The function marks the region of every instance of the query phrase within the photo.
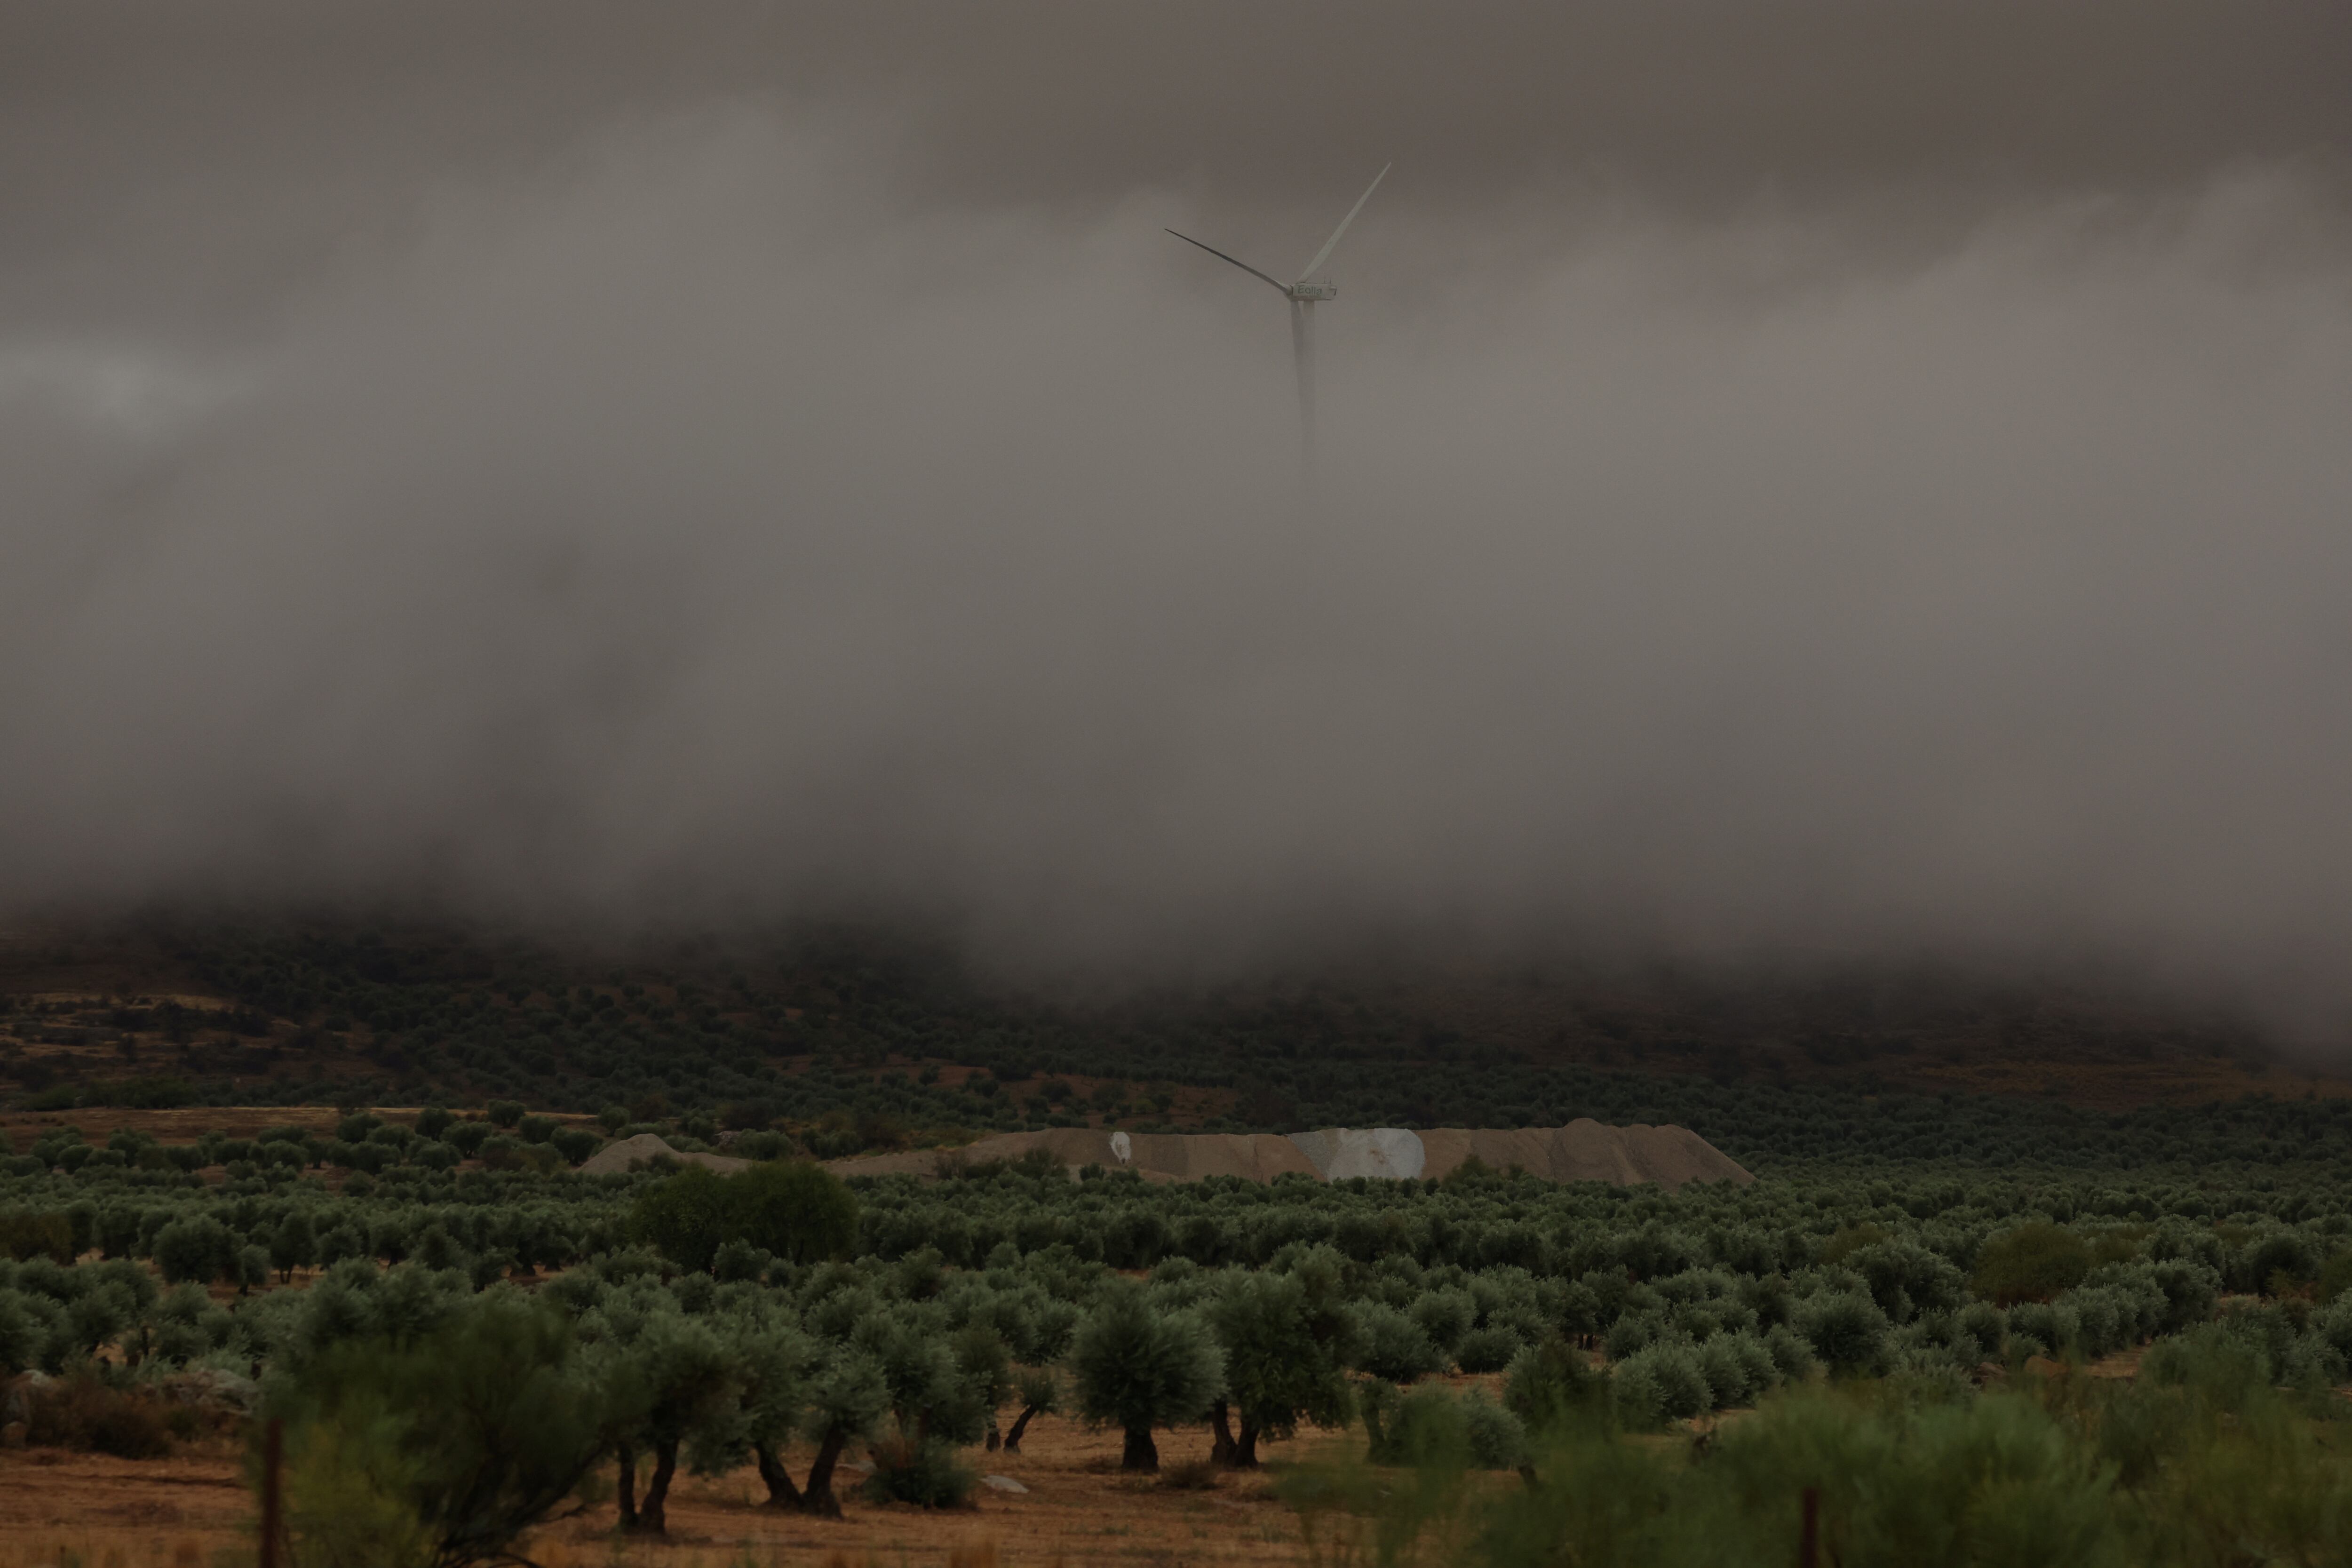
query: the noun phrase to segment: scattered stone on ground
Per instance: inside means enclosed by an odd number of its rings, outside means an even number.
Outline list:
[[[158,1392],[171,1401],[202,1408],[223,1409],[243,1414],[251,1412],[258,1403],[259,1390],[257,1382],[237,1373],[215,1367],[193,1366],[162,1379],[157,1384]]]

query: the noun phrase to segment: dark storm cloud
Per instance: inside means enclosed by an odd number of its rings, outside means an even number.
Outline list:
[[[63,8],[21,15],[0,105],[0,880],[16,904],[219,892],[438,900],[512,914],[696,921],[851,908],[950,921],[1002,955],[1217,963],[1329,931],[1437,927],[1498,942],[1560,931],[1684,949],[2127,955],[2267,993],[2332,1028],[2352,921],[2352,729],[2348,730],[2352,337],[2339,181],[2347,140],[2340,7],[2147,5],[1425,8]],[[1284,322],[1263,289],[1159,233],[1173,224],[1287,268],[1390,156],[1400,165],[1334,268],[1320,506],[1299,504]]]
[[[2352,10],[2331,0],[1660,0],[1640,5],[1210,1],[1157,7],[1036,0],[970,6],[889,0],[854,5],[353,3],[350,1],[31,0],[12,8],[0,46],[0,247],[17,310],[153,318],[267,300],[351,244],[397,237],[416,192],[440,180],[543,175],[582,133],[728,99],[869,105],[865,167],[941,201],[1098,202],[1136,188],[1181,188],[1213,209],[1328,201],[1391,155],[1406,165],[1390,201],[1490,218],[1497,201],[1603,201],[1717,214],[1766,203],[1879,203],[1880,221],[1939,240],[2017,198],[2167,190],[2257,165],[2340,180],[2352,142]]]

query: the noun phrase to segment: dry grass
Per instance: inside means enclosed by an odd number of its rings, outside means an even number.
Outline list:
[[[842,1476],[845,1519],[831,1522],[765,1509],[764,1489],[749,1468],[712,1480],[681,1477],[669,1500],[670,1536],[662,1542],[616,1537],[611,1506],[537,1531],[522,1548],[542,1568],[1066,1568],[1296,1563],[1303,1545],[1293,1513],[1271,1496],[1264,1475],[1227,1475],[1213,1490],[1184,1490],[1118,1470],[1119,1437],[1046,1417],[1034,1425],[1019,1455],[971,1453],[982,1470],[1012,1476],[1030,1489],[1018,1495],[981,1488],[972,1509],[943,1511],[869,1503],[855,1492],[856,1475]],[[250,1568],[251,1504],[233,1447],[223,1441],[143,1463],[49,1449],[0,1451],[0,1568]],[[1205,1427],[1161,1435],[1162,1457],[1171,1471],[1206,1455]],[[1267,1459],[1276,1464],[1326,1445],[1353,1453],[1360,1439],[1346,1436],[1268,1446]],[[810,1455],[801,1451],[790,1461],[803,1471]]]
[[[220,1545],[197,1535],[152,1532],[130,1529],[93,1529],[13,1531],[0,1537],[0,1568],[230,1568]],[[226,1548],[229,1557],[244,1556],[241,1547]]]

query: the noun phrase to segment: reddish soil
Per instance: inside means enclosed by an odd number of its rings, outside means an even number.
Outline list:
[[[971,1508],[942,1511],[867,1502],[854,1492],[862,1476],[840,1474],[845,1519],[830,1522],[764,1508],[764,1489],[749,1468],[716,1480],[681,1476],[670,1495],[668,1539],[616,1538],[611,1504],[533,1533],[522,1550],[543,1568],[606,1568],[621,1563],[693,1568],[740,1563],[963,1565],[1293,1563],[1303,1546],[1295,1514],[1270,1494],[1266,1474],[1222,1474],[1212,1489],[1185,1489],[1118,1471],[1119,1435],[1090,1432],[1072,1422],[1044,1418],[1034,1424],[1019,1455],[967,1450],[964,1458],[982,1473],[1012,1477],[1030,1489],[1020,1495],[978,1487]],[[168,1459],[138,1462],[39,1449],[0,1451],[0,1568],[50,1568],[72,1551],[89,1568],[215,1568],[247,1552],[254,1509],[235,1449],[217,1442]],[[1360,1435],[1334,1435],[1267,1447],[1275,1465],[1320,1451],[1334,1458],[1360,1453]],[[1206,1453],[1205,1428],[1160,1434],[1162,1460],[1171,1468]],[[804,1476],[810,1455],[804,1448],[789,1457],[795,1477]]]

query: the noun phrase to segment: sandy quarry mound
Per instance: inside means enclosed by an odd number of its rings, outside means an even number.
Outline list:
[[[1139,1169],[1164,1171],[1176,1180],[1197,1180],[1214,1175],[1230,1175],[1262,1183],[1288,1173],[1318,1177],[1316,1167],[1290,1139],[1277,1134],[1133,1134],[1133,1163]]]
[[[1516,1168],[1549,1180],[1660,1184],[1671,1190],[1691,1181],[1751,1182],[1753,1176],[1693,1132],[1676,1126],[1613,1127],[1582,1118],[1564,1127],[1499,1130],[1327,1129],[1296,1134],[1149,1134],[1068,1129],[993,1135],[951,1152],[914,1151],[833,1161],[826,1167],[841,1175],[937,1174],[942,1160],[967,1164],[1015,1160],[1036,1150],[1047,1151],[1065,1167],[1129,1168],[1153,1181],[1191,1181],[1223,1174],[1264,1183],[1288,1173],[1335,1181],[1358,1176],[1390,1179],[1446,1176],[1473,1157],[1497,1172]]]
[[[694,1152],[677,1152],[657,1134],[642,1133],[609,1144],[578,1166],[578,1173],[593,1175],[623,1173],[653,1163],[656,1157],[667,1157],[679,1163],[699,1164],[724,1174],[742,1171],[754,1162],[740,1158]]]
[[[1286,1172],[1315,1176],[1316,1169],[1288,1139],[1276,1134],[1155,1134],[1116,1132],[1086,1129],[1053,1129],[993,1135],[949,1152],[916,1151],[828,1162],[828,1168],[842,1175],[935,1174],[941,1158],[968,1164],[1014,1161],[1038,1149],[1051,1152],[1061,1164],[1075,1170],[1090,1164],[1110,1169],[1132,1168],[1150,1180],[1196,1180],[1213,1175],[1231,1175],[1263,1183]]]
[[[1402,1129],[1326,1129],[1290,1135],[1290,1141],[1305,1154],[1323,1179],[1335,1181],[1359,1177],[1377,1179],[1415,1179],[1425,1173],[1426,1147],[1419,1134]]]
[[[1654,1183],[1671,1190],[1689,1182],[1727,1180],[1744,1184],[1754,1177],[1691,1131],[1676,1126],[1612,1126],[1580,1118],[1562,1128],[1497,1131],[1433,1130],[1421,1134],[1426,1150],[1425,1175],[1442,1178],[1473,1157],[1496,1171],[1517,1167],[1554,1181],[1600,1181],[1623,1185]]]

